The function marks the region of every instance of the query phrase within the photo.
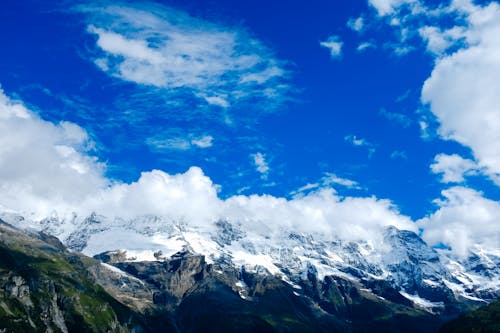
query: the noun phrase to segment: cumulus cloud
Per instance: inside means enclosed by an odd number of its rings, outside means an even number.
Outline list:
[[[359,239],[378,241],[385,227],[393,225],[401,229],[416,230],[413,222],[407,217],[401,215],[389,200],[379,200],[373,197],[362,198],[348,197],[340,197],[333,189],[323,189],[302,197],[289,200],[266,195],[262,196],[237,196],[229,198],[226,202],[227,206],[227,213],[231,220],[241,220],[241,216],[258,229],[266,230],[271,234],[281,232],[285,230],[300,230],[307,233],[318,233],[320,237],[330,239],[338,237],[342,239],[352,240]]]
[[[500,7],[498,3],[493,2],[485,7],[475,6],[469,7],[465,14],[469,25],[466,35],[467,46],[451,54],[438,59],[430,77],[426,81],[422,90],[422,101],[429,104],[430,110],[436,117],[440,124],[438,132],[442,138],[456,141],[472,149],[475,158],[481,168],[485,168],[485,172],[499,184],[500,171],[500,96],[496,89],[500,75],[500,42],[498,38],[500,31]]]
[[[374,7],[377,11],[378,15],[383,16],[390,15],[388,14],[393,14],[396,10],[397,8],[405,4],[409,4],[417,2],[419,0],[369,0],[369,4]]]
[[[429,110],[428,114],[421,114],[419,121],[422,139],[431,139],[437,135],[443,139],[455,141],[472,150],[473,158],[467,159],[455,154],[438,154],[430,167],[432,172],[442,175],[442,183],[462,183],[467,176],[484,174],[494,181],[496,185],[500,185],[500,96],[497,91],[500,72],[500,5],[494,1],[482,4],[468,0],[453,1],[433,7],[427,2],[416,0],[369,0],[370,4],[376,9],[378,18],[394,31],[397,37],[391,48],[396,54],[398,48],[422,44],[427,52],[435,57],[434,67],[430,76],[422,86],[421,101]],[[466,187],[456,186],[442,191],[442,198],[435,201],[438,210],[417,223],[423,228],[423,238],[432,245],[447,244],[457,253],[464,255],[477,245],[498,250],[500,227],[498,223],[500,217],[500,203],[484,197],[482,193]]]
[[[0,187],[0,206],[28,215],[35,220],[54,215],[71,218],[75,212],[82,219],[92,212],[107,216],[127,219],[145,215],[158,215],[176,222],[202,228],[211,228],[216,220],[227,219],[250,231],[265,234],[280,233],[284,230],[299,232],[317,233],[319,237],[338,237],[349,240],[375,240],[381,237],[384,228],[390,224],[402,229],[416,230],[416,226],[408,217],[401,215],[391,202],[373,197],[342,197],[330,188],[323,188],[300,197],[288,199],[265,195],[235,196],[224,199],[218,197],[218,186],[197,167],[192,167],[184,173],[172,175],[160,170],[143,172],[137,181],[129,183],[112,182],[104,176],[104,167],[86,151],[88,137],[85,130],[71,123],[54,124],[41,119],[19,101],[13,101],[1,91],[0,96]],[[347,187],[356,186],[356,182],[326,173],[322,182],[330,184],[340,184]],[[254,159],[261,173],[269,171],[264,154],[255,153]]]
[[[321,46],[328,49],[333,60],[334,59],[338,59],[342,57],[342,51],[343,43],[338,36],[330,36],[324,41],[320,42],[320,46]]]
[[[37,212],[43,215],[50,215],[51,211],[62,208],[61,203],[65,202],[71,205],[79,205],[81,201],[87,194],[107,185],[108,181],[103,176],[104,166],[88,155],[89,139],[84,129],[70,122],[63,122],[56,124],[45,121],[24,106],[20,101],[12,100],[0,89],[0,180],[1,204],[12,209],[30,212]]]
[[[427,45],[427,50],[431,53],[438,56],[442,54],[464,37],[465,33],[465,28],[456,26],[450,29],[442,29],[438,27],[432,26],[423,26],[418,31],[420,35]]]
[[[480,171],[477,166],[476,162],[469,159],[465,159],[457,154],[447,155],[449,154],[437,154],[434,159],[434,163],[430,167],[432,172],[438,174],[442,174],[441,182],[446,183],[457,183],[464,182],[464,176],[478,174]]]
[[[418,221],[418,225],[423,228],[423,237],[430,245],[436,245],[443,243],[451,247],[454,252],[462,256],[467,255],[468,251],[477,246],[489,249],[497,249],[500,242],[500,228],[498,222],[500,219],[500,202],[484,198],[481,193],[468,188],[458,186],[442,191],[443,199],[439,199],[434,202],[439,206],[438,210],[429,216]]]
[[[96,49],[93,61],[101,70],[111,76],[140,85],[155,87],[169,91],[178,92],[183,89],[201,97],[207,104],[219,106],[223,108],[254,98],[262,98],[268,102],[283,99],[290,89],[285,80],[289,74],[285,67],[285,63],[277,59],[269,48],[240,28],[233,28],[193,17],[186,13],[166,6],[150,4],[137,5],[127,2],[104,6],[85,5],[75,7],[77,11],[85,14],[88,21],[88,33],[96,36]]]
[[[500,4],[494,1],[484,4],[477,4],[470,0],[454,1],[433,7],[424,1],[416,0],[370,0],[370,4],[377,10],[378,17],[398,32],[399,39],[388,46],[396,53],[405,53],[407,49],[423,43],[427,51],[436,57],[432,73],[422,86],[421,101],[429,110],[438,125],[437,134],[445,140],[453,140],[471,149],[479,169],[498,184],[500,176],[500,111],[500,96],[495,89],[498,85],[497,79],[500,75],[500,43],[497,37],[500,33]],[[424,117],[419,122],[423,138],[427,139],[432,136],[429,119]]]

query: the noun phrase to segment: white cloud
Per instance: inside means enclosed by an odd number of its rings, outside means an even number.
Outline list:
[[[441,242],[451,247],[454,252],[460,255],[465,256],[469,250],[473,249],[477,245],[489,249],[497,249],[500,242],[500,203],[483,197],[481,193],[464,187],[456,186],[441,192],[445,200],[435,200],[439,208],[436,212],[418,222],[418,225],[423,228],[423,237],[430,245],[437,245]]]
[[[229,198],[226,202],[228,217],[232,220],[246,219],[245,224],[251,223],[253,229],[270,235],[282,232],[282,230],[300,230],[306,233],[316,233],[320,237],[330,239],[337,237],[350,240],[359,239],[379,241],[383,230],[386,226],[393,225],[401,229],[407,229],[416,231],[415,226],[407,217],[402,216],[388,200],[379,200],[373,197],[364,198],[340,197],[331,189],[323,189],[302,197],[289,200],[266,195],[260,196],[238,196]]]
[[[466,34],[467,46],[451,54],[438,59],[430,77],[426,81],[422,90],[422,101],[429,104],[431,112],[435,115],[440,124],[438,133],[442,138],[456,141],[472,149],[475,158],[479,166],[486,169],[486,173],[499,184],[500,176],[500,95],[497,90],[500,73],[500,41],[498,37],[500,33],[500,7],[497,3],[493,2],[486,7],[472,6],[466,17],[469,26]]]
[[[103,165],[97,163],[95,159],[87,154],[89,139],[87,134],[83,129],[72,123],[66,122],[55,124],[45,121],[29,110],[21,102],[9,99],[0,88],[0,182],[1,204],[12,209],[50,215],[51,211],[60,209],[63,201],[73,205],[79,205],[81,201],[88,193],[107,185],[108,181],[103,176]]]
[[[216,96],[210,96],[208,97],[204,97],[208,104],[215,105],[219,106],[223,108],[226,108],[230,107],[230,103],[227,100],[227,95],[226,97]]]
[[[374,7],[377,11],[378,15],[383,16],[389,15],[395,13],[396,9],[401,6],[405,4],[410,4],[418,1],[416,0],[369,0],[369,4]]]
[[[350,143],[354,146],[362,147],[366,147],[367,148],[369,153],[369,157],[371,157],[376,151],[375,145],[374,145],[363,138],[358,138],[357,136],[353,135],[348,135],[344,137],[344,140]]]
[[[401,113],[394,112],[390,112],[383,108],[381,108],[379,112],[380,115],[389,120],[394,121],[399,123],[405,128],[409,127],[412,123],[412,119],[407,116]]]
[[[96,37],[97,51],[93,62],[103,71],[111,76],[142,85],[152,86],[172,91],[187,89],[196,96],[200,96],[209,104],[226,108],[238,102],[257,97],[280,101],[291,89],[286,83],[288,73],[283,62],[275,58],[273,52],[242,29],[227,27],[190,16],[186,13],[166,6],[151,4],[136,5],[126,2],[107,6],[79,6],[75,8],[86,15],[89,23],[87,31]]]
[[[72,123],[53,124],[39,118],[19,102],[13,101],[1,92],[0,97],[0,128],[2,132],[0,150],[0,206],[24,213],[35,219],[55,215],[71,219],[74,211],[82,219],[92,212],[111,217],[130,218],[146,215],[157,215],[182,223],[203,228],[211,228],[218,219],[227,219],[242,226],[246,230],[264,235],[271,235],[286,230],[298,232],[316,233],[320,237],[339,237],[349,240],[381,240],[385,226],[393,225],[402,229],[416,230],[415,226],[408,217],[401,215],[390,201],[371,197],[359,198],[338,196],[333,189],[322,189],[291,200],[267,195],[235,196],[225,199],[218,198],[218,187],[197,167],[193,167],[183,174],[170,175],[160,170],[142,173],[137,182],[127,183],[110,182],[103,175],[103,167],[94,159],[81,150],[88,139],[84,130]],[[324,182],[346,186],[356,186],[354,181],[341,178],[333,174],[325,174]],[[260,173],[269,172],[263,153],[257,153],[253,156]]]
[[[347,23],[347,26],[354,31],[359,32],[360,32],[364,29],[365,25],[364,20],[362,16],[361,16],[357,18],[350,18]]]
[[[408,159],[407,155],[405,151],[400,151],[396,150],[392,152],[390,156],[391,159],[401,159],[405,160]]]
[[[456,26],[450,29],[444,30],[437,27],[431,26],[424,26],[418,31],[423,40],[427,43],[427,50],[431,53],[438,55],[442,54],[464,37],[465,31],[464,27],[458,27]]]
[[[345,178],[338,177],[336,174],[327,172],[322,179],[322,184],[325,186],[329,186],[335,184],[354,189],[360,189],[358,182]]]
[[[265,155],[260,152],[251,155],[252,158],[257,171],[262,174],[263,177],[267,176],[268,173],[270,169],[268,163],[267,163]]]
[[[356,146],[364,146],[368,145],[367,141],[365,139],[361,138],[357,138],[357,136],[353,135],[348,135],[344,137],[344,140]]]
[[[356,50],[359,52],[363,52],[370,49],[375,49],[377,47],[374,43],[370,42],[363,42],[358,45]]]
[[[438,124],[437,135],[446,140],[453,140],[471,149],[479,169],[496,183],[500,185],[500,111],[500,96],[497,89],[500,72],[500,4],[494,1],[481,5],[469,0],[458,0],[433,7],[420,0],[370,0],[370,4],[377,10],[380,19],[396,30],[400,40],[384,44],[396,53],[403,54],[408,52],[409,42],[415,47],[419,39],[424,42],[427,51],[435,56],[434,67],[430,76],[423,85],[421,93],[421,100],[429,109]],[[419,122],[423,139],[428,139],[434,134],[429,127],[431,123],[429,117],[422,117]]]
[[[330,36],[324,41],[320,42],[320,46],[327,48],[330,52],[330,54],[333,59],[337,59],[341,58],[342,54],[342,51],[343,43],[338,36]]]
[[[208,135],[205,135],[205,136],[194,139],[191,140],[191,143],[196,146],[200,148],[207,148],[212,146],[213,144],[213,137]]]
[[[423,119],[420,119],[419,121],[420,135],[423,140],[428,140],[430,139],[432,135],[430,130],[428,122]]]
[[[444,183],[457,183],[464,182],[464,176],[478,174],[480,171],[476,163],[469,159],[465,159],[460,156],[456,154],[449,155],[447,154],[437,154],[434,159],[434,163],[430,167],[433,173],[440,174],[441,172],[442,176],[441,181]]]
[[[311,191],[318,191],[326,189],[331,189],[337,185],[351,189],[361,189],[359,183],[353,180],[345,178],[340,177],[335,174],[330,172],[326,172],[321,179],[317,182],[313,183],[309,183],[289,193],[296,198],[303,197],[307,193],[311,193]]]
[[[146,143],[153,151],[172,150],[177,150],[184,151],[189,150],[195,148],[210,148],[213,144],[213,137],[209,135],[197,136],[190,134],[185,136],[169,137],[164,137],[160,135],[146,139]]]

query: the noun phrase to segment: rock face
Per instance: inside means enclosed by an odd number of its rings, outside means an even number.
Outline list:
[[[9,332],[127,332],[141,328],[140,317],[115,300],[98,285],[86,269],[87,265],[96,264],[88,258],[67,252],[54,237],[34,233],[26,234],[0,221],[0,318],[0,331]]]
[[[5,224],[1,224],[0,239],[5,256],[1,278],[0,314],[7,316],[9,328],[64,332],[78,331],[76,327],[84,327],[83,331],[204,332],[239,331],[260,332],[437,332],[441,323],[473,308],[499,298],[500,259],[495,252],[477,249],[465,258],[454,257],[450,251],[431,248],[415,233],[390,227],[384,230],[380,243],[326,239],[320,235],[304,234],[284,231],[280,234],[261,235],[229,221],[217,221],[210,228],[200,229],[151,216],[132,220],[114,220],[94,214],[84,219],[28,221],[20,217],[11,218],[17,225],[26,224],[45,232],[23,232]],[[93,255],[94,259],[66,250],[65,246]],[[63,243],[44,231],[61,237]]]

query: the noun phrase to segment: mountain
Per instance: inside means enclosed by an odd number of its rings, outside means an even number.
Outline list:
[[[56,236],[73,251],[80,251],[94,258],[85,270],[100,288],[115,301],[125,307],[141,326],[141,330],[183,332],[235,331],[290,332],[437,332],[442,323],[463,313],[500,298],[499,277],[499,255],[494,251],[477,248],[465,257],[456,257],[450,250],[430,248],[416,233],[389,227],[382,231],[379,241],[328,239],[323,235],[298,233],[284,230],[266,233],[258,232],[233,221],[221,220],[207,226],[193,226],[163,217],[147,216],[131,219],[111,218],[94,214],[81,218],[75,215],[67,219],[52,218],[34,221],[15,214],[4,213],[1,218],[19,227]]]
[[[141,327],[140,317],[128,308],[116,300],[98,285],[88,270],[89,266],[94,265],[98,262],[77,253],[67,251],[63,245],[54,237],[41,233],[25,233],[3,222],[0,222],[0,319],[0,332],[126,332],[133,331]]]
[[[445,324],[440,331],[442,333],[464,333],[468,332],[483,333],[487,333],[500,332],[500,301],[497,301],[461,316],[460,317]]]

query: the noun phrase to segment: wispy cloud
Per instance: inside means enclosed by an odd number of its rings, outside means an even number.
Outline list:
[[[318,181],[313,183],[309,183],[295,190],[290,192],[290,195],[294,197],[299,197],[313,191],[318,191],[322,189],[329,188],[345,187],[345,188],[358,190],[362,189],[358,182],[347,178],[343,178],[338,176],[334,173],[326,172]]]
[[[379,115],[391,121],[397,122],[398,123],[405,128],[409,127],[413,122],[412,119],[404,114],[395,112],[390,112],[385,109],[386,108],[381,108],[379,112]]]
[[[324,186],[339,185],[349,188],[354,189],[359,189],[361,188],[357,182],[350,179],[338,177],[337,175],[333,173],[327,172],[322,179],[322,183]]]
[[[268,163],[266,160],[266,156],[262,153],[261,152],[257,152],[257,153],[251,155],[252,159],[257,171],[260,173],[262,178],[267,178],[267,176],[270,170]]]
[[[86,13],[88,20],[88,32],[96,37],[96,53],[93,60],[100,69],[111,76],[138,84],[160,88],[166,91],[189,91],[194,96],[202,96],[202,100],[213,106],[227,107],[250,99],[279,100],[285,98],[291,87],[286,83],[289,72],[285,68],[286,64],[275,57],[271,50],[244,30],[215,23],[193,17],[186,13],[166,6],[154,5],[134,5],[130,3],[121,3],[103,7],[90,5],[77,7],[79,11]]]
[[[407,154],[405,151],[396,150],[392,152],[390,156],[391,159],[401,159],[405,160],[408,159]]]
[[[371,42],[362,42],[357,46],[356,50],[359,52],[364,52],[370,49],[376,49],[377,47],[375,43],[370,41]]]
[[[367,148],[369,153],[368,155],[371,159],[372,156],[376,151],[375,145],[363,138],[359,138],[355,135],[348,135],[344,137],[344,141],[348,142],[354,146],[361,147],[365,147]]]
[[[162,151],[175,150],[184,151],[189,150],[195,148],[202,149],[211,147],[213,144],[213,137],[209,135],[199,136],[195,136],[191,134],[186,136],[162,137],[161,135],[152,137],[146,140],[147,145],[154,151]]]
[[[361,16],[357,18],[350,18],[347,22],[347,26],[352,30],[356,32],[362,32],[365,27],[365,25],[364,18]]]
[[[343,43],[340,38],[341,37],[335,36],[330,36],[324,41],[320,42],[320,46],[321,46],[328,49],[330,53],[330,55],[332,59],[340,59],[342,56],[342,51]]]

